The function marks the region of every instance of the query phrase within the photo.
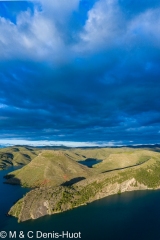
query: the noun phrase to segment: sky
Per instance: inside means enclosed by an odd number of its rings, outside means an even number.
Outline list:
[[[34,1],[0,1],[0,144],[57,144],[79,146],[106,145],[110,146],[132,144],[150,144],[159,143],[160,133],[160,0],[49,0]]]

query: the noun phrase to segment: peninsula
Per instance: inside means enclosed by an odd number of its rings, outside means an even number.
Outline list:
[[[24,164],[27,164],[20,169],[12,172],[5,176],[7,184],[19,184],[23,187],[28,187],[32,189],[21,199],[15,203],[9,211],[9,215],[17,217],[19,222],[25,221],[31,219],[36,219],[43,216],[65,211],[114,194],[119,194],[128,191],[151,189],[160,189],[160,147],[151,148],[147,147],[143,148],[123,147],[119,148],[77,148],[65,149],[61,148],[53,149],[34,149],[26,150],[31,159]],[[95,164],[91,167],[85,166],[87,161],[95,159]],[[8,152],[7,148],[2,151],[4,152]],[[23,149],[19,149],[20,153]]]

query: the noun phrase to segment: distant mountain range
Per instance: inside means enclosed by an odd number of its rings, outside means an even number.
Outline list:
[[[155,147],[160,147],[160,143],[150,144],[127,144],[121,145],[107,146],[109,145],[103,146],[105,145],[101,146],[97,145],[93,146],[88,146],[84,147],[86,146],[80,147],[70,147],[63,145],[15,145],[7,143],[8,144],[2,144],[1,143],[0,148],[13,147],[11,146],[22,147],[27,147],[49,149],[58,148],[56,149],[63,148],[69,149],[72,148],[113,148],[128,147],[139,148],[143,147],[141,148],[148,147],[150,148]]]

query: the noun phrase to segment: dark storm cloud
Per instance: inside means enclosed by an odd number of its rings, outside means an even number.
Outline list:
[[[5,32],[4,36],[9,36],[8,45],[10,55],[6,54],[7,50],[1,46],[5,39],[1,39],[0,49],[4,58],[0,62],[0,130],[1,138],[39,140],[83,141],[99,141],[127,143],[146,143],[158,141],[160,132],[160,102],[159,98],[160,80],[160,32],[159,25],[155,25],[156,22],[160,23],[160,17],[156,15],[159,11],[159,2],[153,0],[152,4],[148,1],[140,1],[139,7],[136,7],[137,1],[132,2],[111,0],[102,1],[93,1],[91,5],[86,1],[81,1],[80,5],[73,3],[66,11],[57,0],[52,6],[49,2],[42,3],[42,9],[32,16],[23,11],[19,17],[19,24],[13,26],[7,22],[3,23],[10,30]],[[58,15],[54,17],[47,13],[49,6],[54,11],[61,6],[60,12],[65,14],[61,20]],[[27,28],[31,35],[25,34],[24,24],[27,20]],[[40,33],[40,27],[45,26],[43,37]],[[75,23],[79,17],[81,21],[77,28]],[[17,41],[19,37],[23,40],[19,47]],[[10,33],[12,27],[14,31],[13,39]],[[5,26],[1,23],[1,29]],[[13,46],[9,40],[13,40]]]

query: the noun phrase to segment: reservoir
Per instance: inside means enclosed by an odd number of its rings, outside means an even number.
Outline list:
[[[81,207],[55,215],[43,217],[36,220],[30,220],[22,223],[18,223],[16,218],[6,216],[5,214],[17,199],[23,196],[27,190],[18,186],[3,184],[3,176],[14,169],[10,169],[8,170],[0,171],[0,189],[1,193],[0,198],[0,230],[8,232],[11,231],[17,231],[18,234],[22,230],[26,235],[28,231],[34,232],[39,231],[46,233],[53,232],[63,233],[61,231],[75,233],[81,232],[81,239],[86,240],[152,240],[156,240],[160,239],[160,191],[139,191],[123,193],[124,194],[110,196]],[[61,239],[68,239],[66,238],[58,238]],[[29,239],[26,236],[25,239]],[[44,239],[43,237],[38,239]]]

